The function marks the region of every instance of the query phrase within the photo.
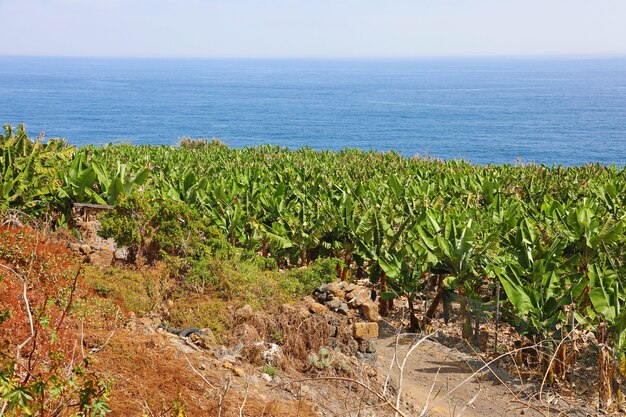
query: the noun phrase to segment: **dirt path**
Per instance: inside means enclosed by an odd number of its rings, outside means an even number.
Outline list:
[[[427,340],[420,344],[409,357],[406,363],[403,381],[403,390],[405,405],[412,404],[419,414],[428,400],[428,416],[465,417],[481,417],[520,416],[531,417],[548,415],[555,416],[559,413],[545,411],[541,413],[516,400],[514,396],[506,387],[511,384],[511,390],[519,389],[511,375],[497,371],[499,377],[507,382],[507,386],[502,384],[488,371],[481,372],[478,376],[463,384],[482,364],[474,358],[446,347],[438,343]],[[380,372],[387,374],[395,352],[396,340],[394,336],[388,336],[375,341],[377,352],[377,366]],[[401,362],[416,337],[412,336],[401,339],[397,351]],[[392,374],[394,385],[399,382],[399,373],[396,367]]]

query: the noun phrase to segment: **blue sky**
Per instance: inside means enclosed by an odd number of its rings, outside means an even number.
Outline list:
[[[626,55],[626,0],[322,0],[0,0],[0,55],[31,55],[155,57],[381,57],[470,56],[580,55]]]

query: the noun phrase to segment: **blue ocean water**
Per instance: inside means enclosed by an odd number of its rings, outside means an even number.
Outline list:
[[[31,136],[44,131],[47,137],[63,137],[75,145],[115,142],[174,144],[182,137],[216,137],[233,147],[270,143],[294,147],[308,146],[320,149],[340,149],[346,147],[396,151],[406,156],[425,153],[440,158],[462,158],[479,164],[526,162],[572,165],[590,162],[624,165],[626,161],[626,58],[582,59],[453,59],[378,60],[218,60],[50,58],[0,57],[0,124],[25,123]]]

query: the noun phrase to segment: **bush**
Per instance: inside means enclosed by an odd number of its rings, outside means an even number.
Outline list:
[[[180,139],[178,146],[184,149],[200,149],[208,147],[219,147],[228,148],[228,146],[216,138],[209,140],[206,138],[201,138],[195,139],[187,137],[184,137]]]
[[[129,261],[140,261],[145,257],[150,264],[166,255],[177,256],[194,256],[196,251],[200,250],[206,235],[214,235],[215,231],[209,228],[198,213],[182,202],[167,198],[157,199],[149,199],[139,194],[135,194],[128,196],[119,196],[115,209],[107,213],[101,219],[100,237],[113,238],[118,245],[129,247]]]
[[[83,416],[103,416],[110,411],[107,402],[110,389],[110,381],[102,379],[88,369],[89,357],[76,361],[75,347],[82,342],[74,330],[72,313],[73,301],[87,295],[80,279],[80,262],[62,245],[48,240],[44,232],[25,227],[18,229],[0,227],[0,313],[0,401],[4,415],[12,416],[31,415],[59,415],[70,412]]]
[[[287,272],[288,279],[294,280],[299,283],[299,287],[296,292],[301,295],[309,295],[319,286],[325,283],[332,282],[338,278],[337,267],[342,261],[334,258],[320,258],[315,261],[312,266],[289,270]]]

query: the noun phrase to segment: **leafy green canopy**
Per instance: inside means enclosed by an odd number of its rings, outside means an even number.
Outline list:
[[[127,201],[120,197],[139,193],[154,206],[150,213],[151,224],[157,224],[161,207],[168,219],[168,201],[183,205],[199,215],[207,226],[217,227],[231,244],[274,258],[281,265],[306,264],[318,258],[340,258],[375,281],[386,279],[388,296],[403,294],[413,296],[422,289],[429,274],[440,276],[446,291],[458,291],[467,297],[477,297],[500,282],[511,306],[514,325],[531,337],[544,337],[553,324],[564,320],[566,306],[575,305],[579,316],[591,325],[609,322],[618,346],[625,337],[624,244],[624,227],[626,212],[626,170],[615,166],[589,165],[574,167],[531,165],[522,166],[502,165],[477,166],[463,161],[442,161],[405,158],[395,153],[381,153],[347,149],[338,152],[318,151],[307,148],[294,150],[273,146],[231,149],[218,142],[203,141],[179,147],[118,145],[74,149],[62,141],[29,141],[22,127],[15,131],[8,126],[0,140],[0,174],[3,180],[0,206],[39,214],[51,209],[66,210],[72,202],[115,203]],[[128,239],[141,239],[134,224],[127,224]],[[178,242],[163,242],[166,248],[174,249]],[[180,232],[175,223],[160,225]]]

